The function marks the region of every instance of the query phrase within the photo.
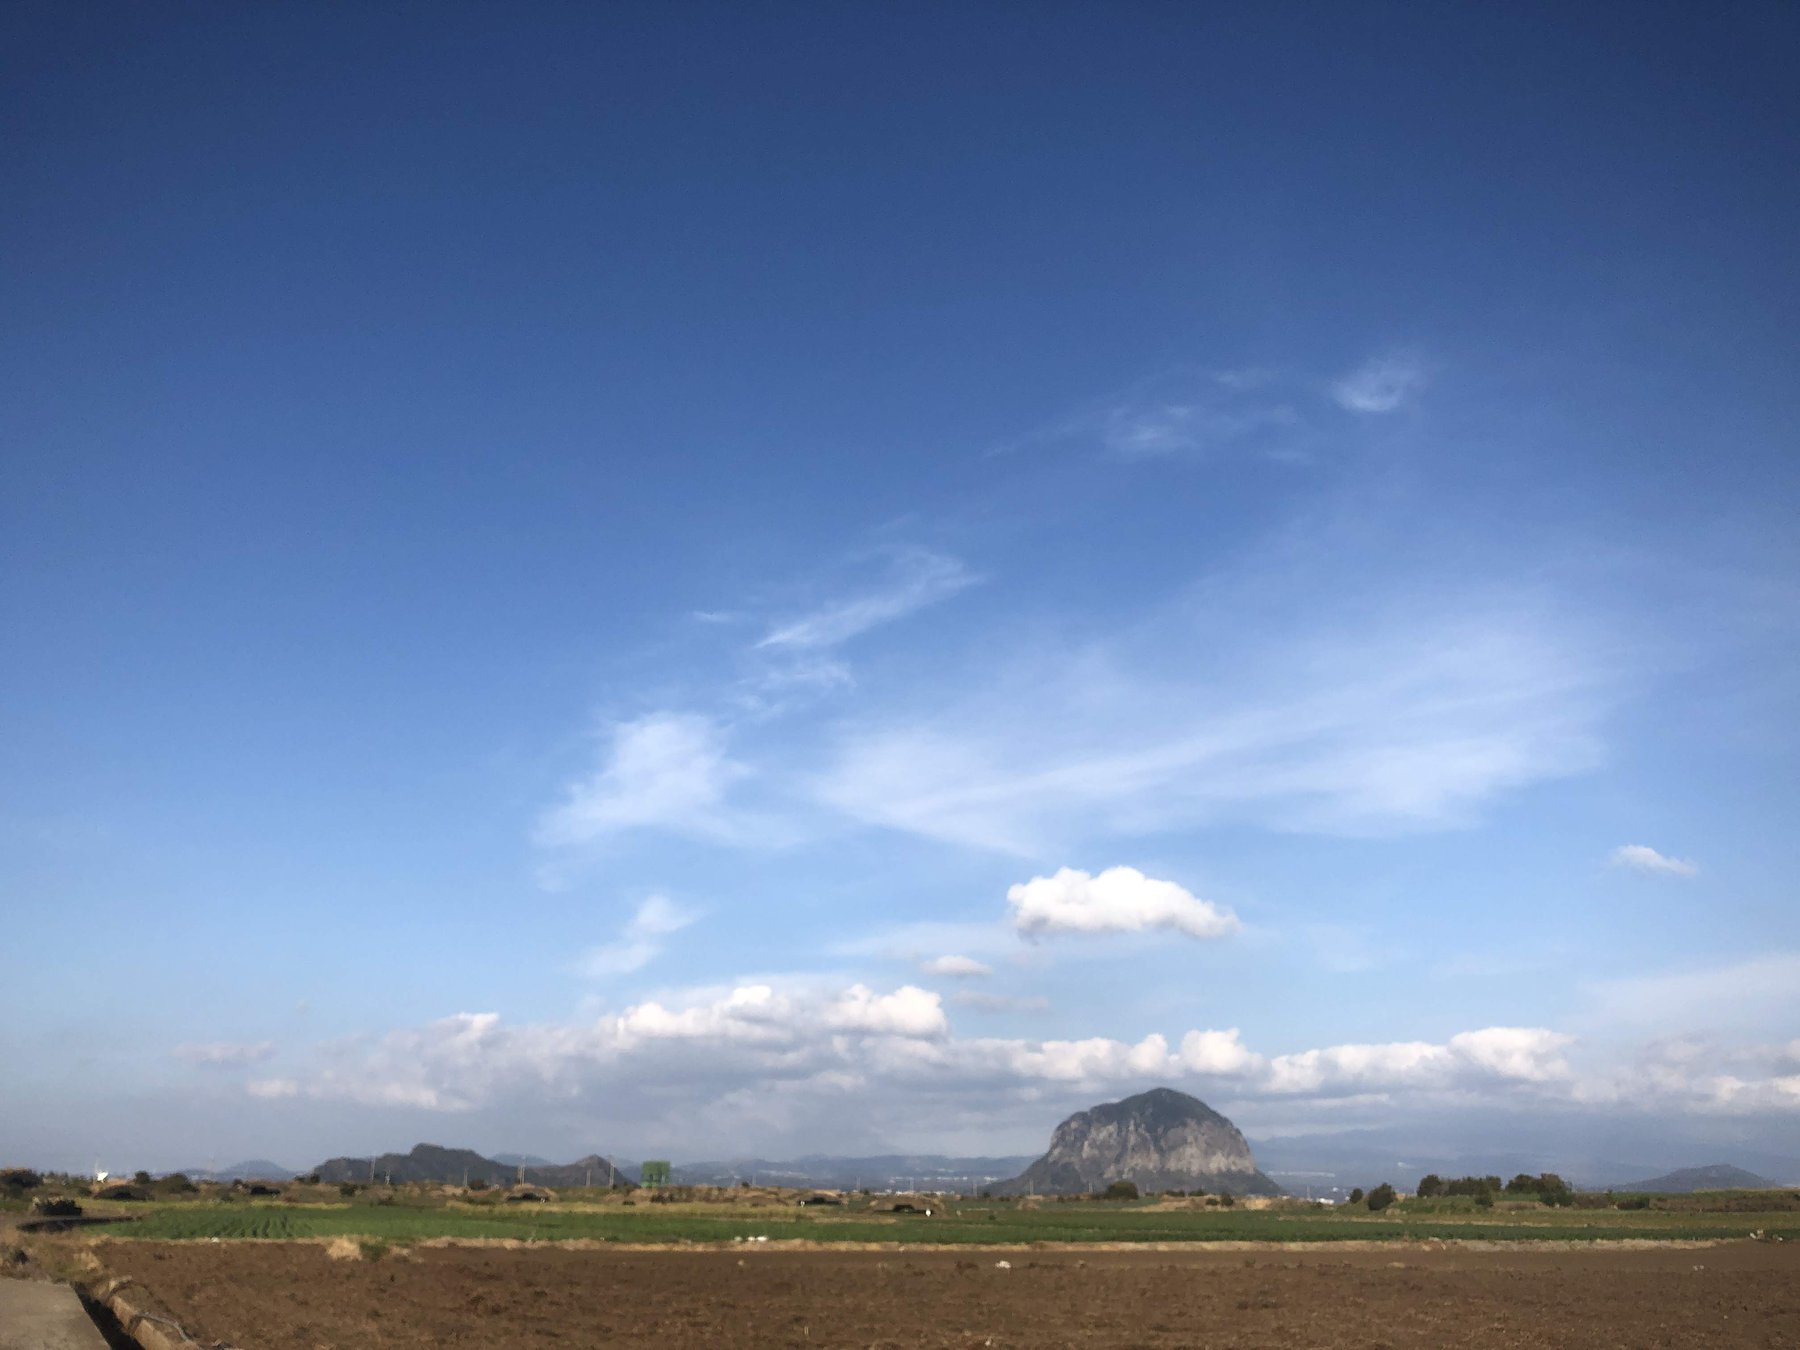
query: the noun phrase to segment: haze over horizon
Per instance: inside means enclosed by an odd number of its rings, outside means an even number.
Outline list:
[[[1800,772],[1800,174],[1800,9],[1746,0],[1715,6],[1150,5],[10,6],[0,13],[1,219],[0,876],[8,1000],[0,1041],[0,1162],[166,1168],[263,1156],[299,1165],[426,1141],[554,1158],[1036,1153],[1068,1112],[1164,1083],[1198,1096],[1284,1156],[1359,1146],[1629,1159],[1653,1168],[1800,1153]]]

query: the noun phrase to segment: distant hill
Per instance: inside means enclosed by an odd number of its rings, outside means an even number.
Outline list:
[[[636,1177],[624,1168],[616,1168],[602,1156],[593,1154],[566,1165],[521,1166],[486,1157],[471,1150],[419,1144],[406,1154],[390,1153],[371,1158],[336,1157],[314,1168],[323,1182],[430,1182],[461,1184],[478,1180],[493,1185],[510,1185],[517,1181],[553,1187],[593,1185],[604,1186],[619,1182],[635,1183]]]
[[[1778,1183],[1738,1167],[1726,1164],[1714,1164],[1706,1166],[1676,1170],[1651,1179],[1615,1185],[1611,1189],[1622,1191],[1682,1194],[1704,1191],[1742,1189],[1775,1189]]]
[[[192,1180],[232,1181],[239,1180],[292,1180],[297,1174],[294,1170],[265,1159],[251,1159],[219,1169],[194,1168],[185,1170],[184,1174]]]
[[[774,1185],[888,1191],[913,1190],[962,1192],[978,1190],[1017,1174],[1031,1159],[1023,1156],[963,1157],[940,1155],[884,1155],[857,1157],[811,1155],[797,1159],[778,1161],[757,1158],[681,1163],[672,1168],[672,1180],[680,1184],[728,1186],[751,1180]]]
[[[1115,1181],[1129,1180],[1145,1191],[1187,1190],[1228,1191],[1236,1195],[1280,1195],[1283,1189],[1258,1169],[1246,1140],[1232,1122],[1197,1099],[1169,1088],[1157,1088],[1117,1102],[1103,1104],[1069,1117],[1056,1127],[1048,1151],[1003,1188],[1010,1193],[1078,1193],[1099,1191]]]

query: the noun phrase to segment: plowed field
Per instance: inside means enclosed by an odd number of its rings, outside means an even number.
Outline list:
[[[433,1346],[517,1350],[557,1347],[1154,1347],[1556,1347],[1792,1347],[1800,1345],[1800,1244],[1741,1243],[1711,1248],[1449,1249],[1198,1251],[660,1251],[422,1247],[369,1260],[332,1260],[322,1244],[114,1242],[99,1248],[108,1271],[131,1276],[203,1344],[221,1341],[250,1350]]]

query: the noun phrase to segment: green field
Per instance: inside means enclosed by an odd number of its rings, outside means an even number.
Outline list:
[[[143,1218],[106,1228],[105,1237],[121,1239],[296,1239],[352,1236],[399,1242],[437,1238],[659,1242],[721,1242],[753,1236],[831,1242],[1014,1244],[1033,1243],[1397,1240],[1448,1239],[1493,1240],[1717,1239],[1749,1237],[1754,1231],[1800,1241],[1800,1213],[1683,1213],[1550,1210],[1482,1216],[1407,1215],[1400,1206],[1379,1215],[1305,1211],[1156,1211],[1145,1208],[1071,1204],[1031,1209],[969,1203],[934,1217],[735,1210],[731,1207],[672,1206],[630,1211],[611,1208],[454,1206],[430,1208],[358,1204],[301,1206],[273,1203],[143,1205]]]

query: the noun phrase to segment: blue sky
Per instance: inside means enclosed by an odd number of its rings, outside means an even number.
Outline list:
[[[1794,906],[1800,471],[1797,17],[1791,5],[1712,6],[1150,5],[9,7],[3,17],[0,584],[0,902],[9,948],[0,1145],[33,1161],[173,1166],[259,1153],[299,1163],[429,1139],[557,1156],[1033,1149],[1065,1111],[1160,1082],[1195,1091],[1263,1140],[1409,1130],[1572,1149],[1625,1132],[1644,1158],[1787,1151],[1800,1117],[1800,918]]]

